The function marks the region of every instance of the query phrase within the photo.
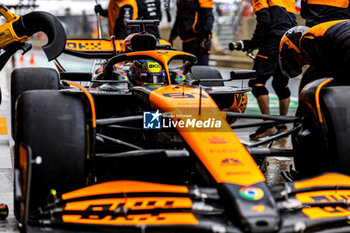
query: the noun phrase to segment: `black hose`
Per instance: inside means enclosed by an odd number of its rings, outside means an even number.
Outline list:
[[[27,36],[32,36],[33,34],[41,31],[45,33],[48,39],[48,43],[42,47],[49,61],[59,56],[63,51],[65,47],[66,41],[66,34],[64,29],[62,25],[58,19],[53,15],[49,13],[41,11],[35,11],[20,17],[20,19],[13,23],[13,28],[18,37]]]

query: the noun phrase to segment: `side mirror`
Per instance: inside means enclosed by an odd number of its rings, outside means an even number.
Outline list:
[[[253,79],[257,77],[257,73],[256,70],[235,70],[230,72],[230,79],[233,80],[238,80],[249,79]]]

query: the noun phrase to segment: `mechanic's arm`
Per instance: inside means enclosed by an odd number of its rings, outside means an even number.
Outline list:
[[[179,21],[180,23],[179,19],[179,15],[177,12],[176,16],[175,21],[170,34],[169,39],[169,44],[170,42],[173,46],[173,43],[176,38],[179,34]],[[178,10],[179,9],[175,10],[178,11]]]
[[[214,0],[199,0],[200,10],[199,8],[198,16],[201,21],[202,23],[203,21],[203,26],[199,31],[199,37],[201,37],[201,39],[205,39],[208,40],[211,38],[211,34],[213,26],[214,20],[213,12]]]
[[[157,11],[156,9],[157,13],[158,17],[159,17],[159,21],[161,21],[162,17],[161,5],[161,1],[159,0],[156,1]]]
[[[123,23],[124,21],[124,28],[126,36],[130,35],[132,32],[132,28],[131,26],[127,26],[126,23],[127,20],[132,20],[133,18],[133,7],[129,5],[124,5],[120,10],[120,16],[119,16],[122,21]]]
[[[302,18],[306,19],[307,15],[308,17],[309,12],[307,0],[302,0],[301,3],[300,14],[302,17]]]
[[[143,19],[145,16],[145,12],[147,12],[147,9],[143,1],[141,0],[136,0],[138,11],[138,18],[136,19]]]
[[[108,9],[103,9],[100,4],[96,4],[94,9],[96,14],[98,13],[102,16],[104,17],[108,17]]]
[[[267,2],[267,0],[258,0],[256,1],[252,1],[253,9],[256,15],[257,23],[255,30],[251,39],[251,40],[244,41],[244,44],[245,50],[253,50],[259,47],[264,40],[265,36],[269,32],[270,28],[270,21],[271,23],[270,17],[269,6]]]

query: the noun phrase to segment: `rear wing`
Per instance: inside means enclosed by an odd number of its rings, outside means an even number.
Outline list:
[[[64,53],[84,58],[94,59],[98,58],[107,59],[119,53],[123,40],[118,40],[112,41],[114,40],[96,39],[69,39],[66,43]]]
[[[83,58],[92,59],[109,59],[117,54],[121,53],[122,47],[124,40],[118,40],[94,39],[68,39],[65,46],[64,53]],[[171,49],[171,44],[165,40],[159,39],[157,43],[156,49]]]

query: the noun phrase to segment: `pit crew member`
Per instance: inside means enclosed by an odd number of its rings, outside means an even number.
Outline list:
[[[283,72],[291,78],[295,77],[301,73],[304,65],[310,64],[310,66],[315,67],[313,76],[304,74],[302,79],[300,88],[303,88],[308,82],[325,77],[333,77],[334,79],[333,83],[340,85],[349,85],[350,81],[348,77],[350,70],[350,20],[338,20],[322,23],[310,28],[303,26],[294,27],[287,31],[281,40],[280,49],[280,65]]]
[[[324,22],[343,19],[350,19],[350,0],[302,0],[301,3],[301,12],[300,10],[301,15],[306,21],[306,26],[311,27]]]
[[[108,17],[108,21],[109,33],[110,36],[114,35],[116,39],[124,39],[130,34],[138,31],[136,27],[129,26],[125,25],[125,20],[134,20],[138,18],[138,8],[136,0],[110,0],[107,10],[103,9],[99,4],[95,6],[95,12],[100,14],[101,16]]]
[[[177,0],[177,12],[176,19],[170,34],[169,41],[172,45],[177,36],[179,36],[183,42],[182,46],[182,50],[189,53],[194,54],[198,59],[197,65],[208,65],[209,59],[209,54],[211,47],[211,40],[213,24],[214,20],[213,12],[213,8],[214,0]]]
[[[143,19],[147,20],[148,19],[156,19],[160,21],[162,20],[161,4],[160,0],[137,0],[138,8],[138,13],[139,11],[138,17],[139,19]],[[160,38],[159,30],[158,25],[153,25],[155,26],[147,26],[146,29],[147,32],[153,34],[156,38]]]
[[[269,114],[269,100],[268,91],[265,86],[268,79],[273,76],[272,85],[279,99],[280,115],[287,115],[290,99],[290,91],[288,87],[288,79],[281,71],[278,65],[278,61],[279,43],[284,33],[290,28],[297,25],[295,13],[295,0],[286,0],[282,1],[274,0],[252,0],[253,11],[256,13],[257,24],[255,30],[251,39],[242,41],[243,46],[242,51],[251,51],[258,48],[259,50],[255,60],[253,69],[257,70],[257,79],[253,80],[250,80],[249,85],[252,89],[252,93],[257,99],[260,111],[264,114]],[[288,130],[284,124],[277,127],[270,127],[262,126],[258,128],[256,132],[250,135],[250,139],[254,140],[266,136],[272,135],[278,132],[282,132]]]

